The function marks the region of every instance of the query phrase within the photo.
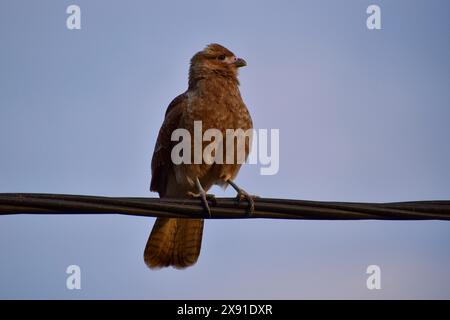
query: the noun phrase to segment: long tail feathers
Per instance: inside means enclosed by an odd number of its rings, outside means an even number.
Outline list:
[[[171,266],[181,269],[195,264],[198,258],[200,253],[204,220],[200,219],[159,218],[155,222],[144,252],[144,260],[149,268],[159,268]]]

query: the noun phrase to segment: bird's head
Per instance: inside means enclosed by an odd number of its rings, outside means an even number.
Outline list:
[[[201,78],[208,78],[218,76],[228,78],[237,82],[238,68],[248,65],[244,59],[236,57],[233,52],[218,44],[210,44],[203,50],[195,54],[191,59],[190,72],[190,82],[195,81]]]

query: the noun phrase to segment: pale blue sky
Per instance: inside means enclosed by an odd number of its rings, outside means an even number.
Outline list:
[[[256,128],[280,128],[280,172],[274,176],[260,176],[258,166],[244,166],[237,181],[251,193],[266,197],[346,201],[386,201],[450,199],[450,89],[450,23],[448,19],[450,4],[447,0],[257,1],[35,1],[1,0],[0,11],[0,192],[70,193],[115,196],[157,196],[148,192],[151,153],[168,102],[186,89],[189,58],[211,41],[221,43],[248,61],[248,66],[241,71],[241,92],[251,112]],[[141,256],[154,219],[124,216],[40,216],[23,215],[0,217],[0,298],[436,298],[450,298],[450,223],[442,222],[220,220],[206,222],[201,257],[195,267],[182,271],[170,269],[152,272],[145,265]],[[82,9],[82,31],[66,30],[66,6],[76,2]],[[82,291],[67,291],[65,268],[73,263],[82,267]],[[382,9],[382,31],[369,31],[366,27],[366,7],[374,2]],[[382,267],[382,290],[367,291],[365,270],[372,263]],[[213,189],[218,196],[231,196],[231,190]]]

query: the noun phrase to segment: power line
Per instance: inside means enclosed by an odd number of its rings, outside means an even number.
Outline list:
[[[245,199],[239,203],[233,198],[217,198],[215,203],[210,205],[211,209],[211,218],[216,219],[260,218],[283,219],[324,220],[360,220],[364,219],[385,220],[450,220],[450,201],[422,201],[378,203],[334,202],[260,198],[255,198],[255,211],[249,216],[246,209],[247,205]],[[109,197],[74,195],[19,193],[0,193],[0,215],[21,214],[118,214],[128,215],[156,217],[199,218],[209,218],[199,199],[171,199],[124,197]]]

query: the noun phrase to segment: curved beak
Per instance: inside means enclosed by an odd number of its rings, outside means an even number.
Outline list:
[[[234,63],[234,65],[238,68],[242,67],[247,66],[247,64],[245,60],[241,58],[238,58]]]

